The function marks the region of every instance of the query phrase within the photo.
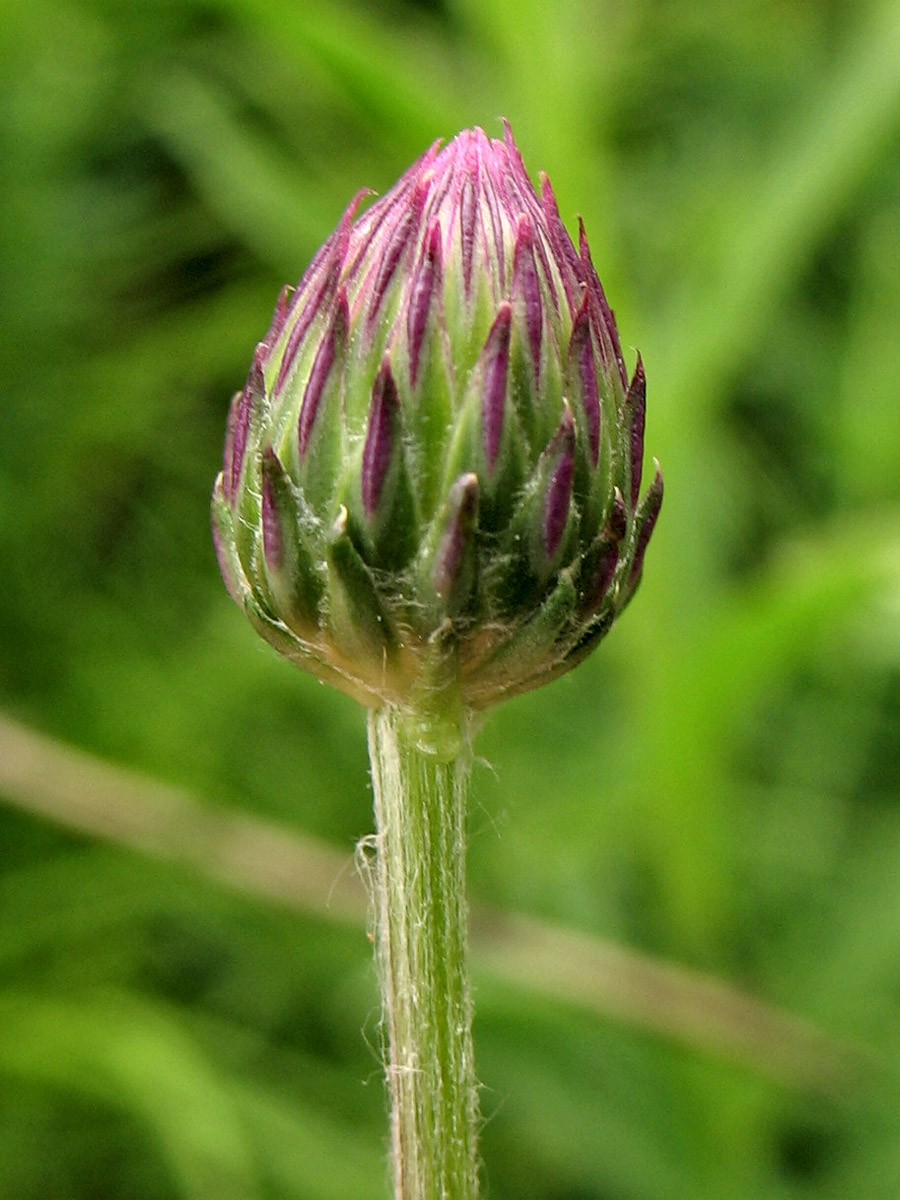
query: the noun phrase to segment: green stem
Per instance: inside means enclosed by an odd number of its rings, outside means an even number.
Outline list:
[[[467,739],[461,733],[456,748],[437,755],[421,740],[422,726],[412,727],[398,710],[386,708],[370,711],[368,727],[377,834],[375,885],[376,944],[389,1046],[387,1072],[390,1100],[395,1200],[475,1200],[477,1192],[476,1136],[478,1109],[471,1031],[472,1009],[467,960],[467,908],[465,898],[465,810],[470,757]]]

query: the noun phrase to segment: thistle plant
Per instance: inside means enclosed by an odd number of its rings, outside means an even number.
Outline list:
[[[475,128],[427,151],[386,194],[359,214],[365,192],[356,196],[294,290],[285,289],[228,418],[224,465],[212,497],[214,539],[225,583],[256,629],[283,655],[367,706],[376,821],[375,923],[386,1032],[395,1194],[405,1200],[473,1200],[477,1190],[477,1098],[472,1049],[464,885],[465,803],[472,733],[479,713],[501,700],[551,681],[578,663],[596,646],[635,592],[663,495],[660,472],[641,496],[646,381],[640,357],[629,379],[613,318],[580,225],[577,248],[564,226],[548,179],[535,191],[507,126],[501,142]]]

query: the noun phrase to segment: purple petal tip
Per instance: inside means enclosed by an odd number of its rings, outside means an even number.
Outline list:
[[[338,295],[334,314],[331,325],[318,346],[304,393],[298,421],[298,448],[301,461],[306,455],[324,391],[334,364],[346,340],[349,323],[348,301],[345,292],[342,288]]]
[[[482,429],[484,454],[489,469],[493,471],[499,452],[503,427],[507,390],[511,320],[511,306],[504,301],[499,308],[483,351],[484,376],[482,386]]]
[[[631,491],[631,504],[633,509],[637,504],[640,491],[644,444],[646,389],[646,382],[641,358],[638,353],[637,363],[626,398],[626,409],[630,414],[629,442]]]
[[[261,342],[256,349],[252,365],[243,391],[234,397],[229,415],[226,437],[226,473],[223,490],[225,496],[229,503],[233,503],[237,494],[254,410],[261,405],[265,397],[265,383],[262,365],[265,357],[265,345]]]
[[[638,530],[631,570],[629,576],[629,587],[636,582],[642,571],[645,553],[660,513],[664,491],[663,479],[658,461],[654,459],[655,477],[642,503],[643,512],[641,524]]]
[[[574,471],[575,427],[571,411],[567,403],[561,423],[547,451],[557,456],[550,478],[545,501],[543,524],[543,546],[548,559],[553,559],[559,547],[566,527],[571,504]]]
[[[592,462],[596,468],[599,458],[601,411],[593,338],[591,330],[588,299],[586,295],[574,319],[569,348],[569,370],[576,383],[580,385],[582,407],[584,414]]]
[[[363,454],[361,481],[362,500],[366,516],[371,518],[377,508],[386,474],[392,457],[395,427],[400,405],[396,384],[389,363],[386,359],[382,364],[373,387],[370,417]]]
[[[513,293],[523,308],[525,324],[536,380],[540,372],[542,329],[542,299],[534,255],[534,233],[531,220],[524,214],[519,220],[514,255],[513,278]]]
[[[412,286],[407,317],[407,334],[409,351],[410,386],[415,387],[421,362],[423,342],[434,297],[440,286],[442,269],[441,243],[442,237],[440,224],[436,221],[431,224],[426,235],[421,257]]]

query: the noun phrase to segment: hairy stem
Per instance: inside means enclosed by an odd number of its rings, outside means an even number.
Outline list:
[[[370,712],[368,724],[377,834],[375,881],[376,946],[389,1046],[387,1072],[391,1106],[391,1129],[395,1200],[475,1200],[477,1192],[477,1097],[471,1033],[472,1009],[467,960],[467,908],[465,898],[465,808],[470,755],[467,739],[461,735],[456,750],[437,755],[422,745],[421,728],[412,729],[399,711],[384,707]]]

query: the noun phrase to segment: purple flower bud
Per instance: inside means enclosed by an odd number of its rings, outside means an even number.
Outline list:
[[[547,178],[536,192],[507,125],[500,141],[466,129],[442,149],[437,142],[386,193],[364,208],[358,193],[294,290],[283,291],[248,378],[229,411],[223,471],[213,497],[214,536],[227,586],[261,632],[281,651],[367,704],[413,704],[434,665],[435,646],[456,663],[439,677],[457,682],[461,703],[479,707],[552,678],[581,658],[605,633],[637,584],[663,493],[659,476],[642,500],[640,493],[645,414],[645,375],[639,358],[629,386],[615,320],[594,267],[582,224],[573,244]]]

